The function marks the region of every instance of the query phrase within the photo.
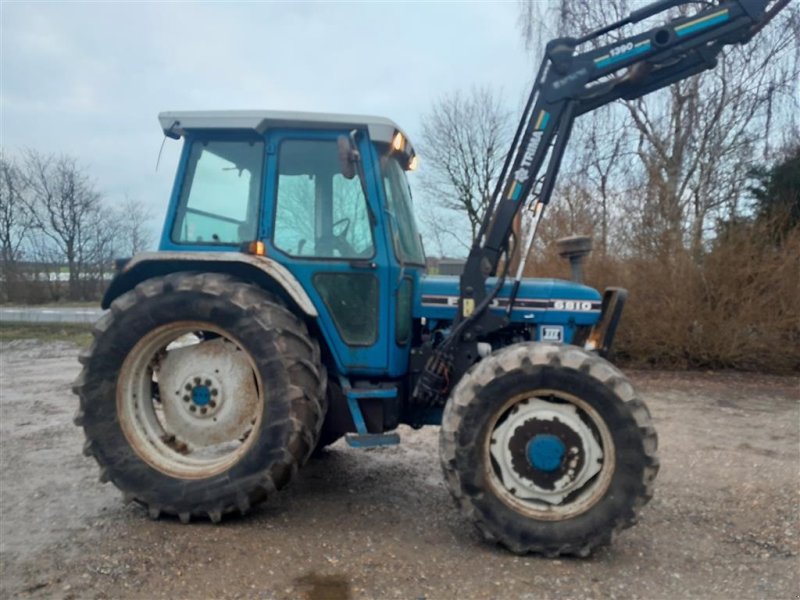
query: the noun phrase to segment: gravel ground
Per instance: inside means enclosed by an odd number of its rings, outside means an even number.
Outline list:
[[[113,486],[98,484],[96,464],[82,456],[83,433],[70,423],[77,401],[68,388],[78,369],[75,345],[21,340],[3,345],[0,361],[0,597],[9,598],[520,598],[739,598],[800,599],[800,379],[740,374],[631,372],[632,379],[651,408],[660,437],[662,467],[654,500],[644,509],[640,523],[588,559],[549,559],[517,556],[482,542],[454,508],[442,480],[437,455],[437,429],[401,430],[402,446],[368,451],[349,449],[340,443],[302,470],[295,484],[246,517],[229,519],[219,526],[204,522],[183,526],[173,519],[150,521],[139,507],[124,504]]]

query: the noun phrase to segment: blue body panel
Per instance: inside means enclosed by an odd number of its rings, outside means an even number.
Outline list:
[[[576,326],[593,326],[600,318],[602,303],[601,294],[593,288],[569,281],[554,279],[524,279],[520,285],[511,315],[511,323],[523,323],[537,326],[535,339],[542,339],[542,326],[564,327],[560,339],[549,338],[554,341],[571,342]],[[459,278],[454,276],[424,276],[420,283],[420,294],[415,298],[414,317],[437,321],[452,321],[456,315],[459,292]],[[500,313],[504,312],[514,283],[510,280],[505,282],[490,310]],[[487,282],[487,291],[492,290],[497,282],[491,277]]]

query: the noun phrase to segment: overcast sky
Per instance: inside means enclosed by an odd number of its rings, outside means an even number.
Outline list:
[[[158,172],[155,163],[163,137],[156,118],[159,111],[195,109],[274,109],[364,113],[391,117],[404,127],[413,141],[419,137],[420,118],[442,94],[476,85],[489,85],[503,92],[510,110],[516,109],[533,76],[533,66],[517,32],[517,2],[465,3],[304,3],[300,2],[260,3],[19,3],[2,0],[2,54],[2,146],[13,152],[24,147],[77,156],[90,170],[103,194],[114,202],[128,194],[149,206],[159,227],[167,203],[180,143],[168,139]]]

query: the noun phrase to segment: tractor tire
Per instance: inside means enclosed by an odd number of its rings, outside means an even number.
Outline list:
[[[322,426],[316,445],[311,455],[312,459],[320,458],[326,455],[325,449],[345,436],[346,432],[351,430],[349,411],[346,403],[346,399],[340,385],[336,381],[329,380],[326,392],[326,402],[328,407],[335,407],[327,412],[325,421]]]
[[[144,281],[114,301],[108,313],[94,326],[92,346],[79,358],[84,367],[73,387],[81,402],[74,423],[83,427],[86,438],[84,454],[94,457],[100,467],[100,481],[112,481],[127,499],[144,505],[153,519],[163,514],[178,516],[185,523],[198,516],[218,522],[223,515],[236,511],[243,513],[289,483],[316,445],[326,411],[326,376],[317,342],[309,336],[305,324],[276,297],[259,288],[223,274],[181,272]]]
[[[465,374],[453,390],[445,407],[440,437],[440,456],[446,482],[457,505],[488,541],[497,542],[518,554],[534,552],[550,557],[566,555],[588,556],[594,548],[610,543],[613,535],[635,523],[637,511],[651,498],[658,467],[656,434],[648,410],[622,373],[605,360],[576,347],[532,342],[511,345],[480,361]]]
[[[314,459],[324,456],[326,449],[335,443],[345,435],[337,432],[327,431],[324,428],[320,436],[317,444],[312,453],[311,458]]]

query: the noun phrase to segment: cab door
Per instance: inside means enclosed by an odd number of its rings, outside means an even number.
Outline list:
[[[376,235],[375,226],[380,211],[375,183],[370,177],[365,178],[366,196],[358,176],[348,180],[341,172],[337,143],[338,135],[348,135],[347,131],[287,130],[270,130],[267,134],[268,159],[267,164],[265,227],[269,255],[289,268],[307,292],[320,314],[319,325],[340,371],[345,374],[384,375],[388,364],[388,343],[386,310],[388,306],[387,255],[383,236]],[[365,173],[372,173],[371,156],[365,136],[361,136],[360,147]]]

